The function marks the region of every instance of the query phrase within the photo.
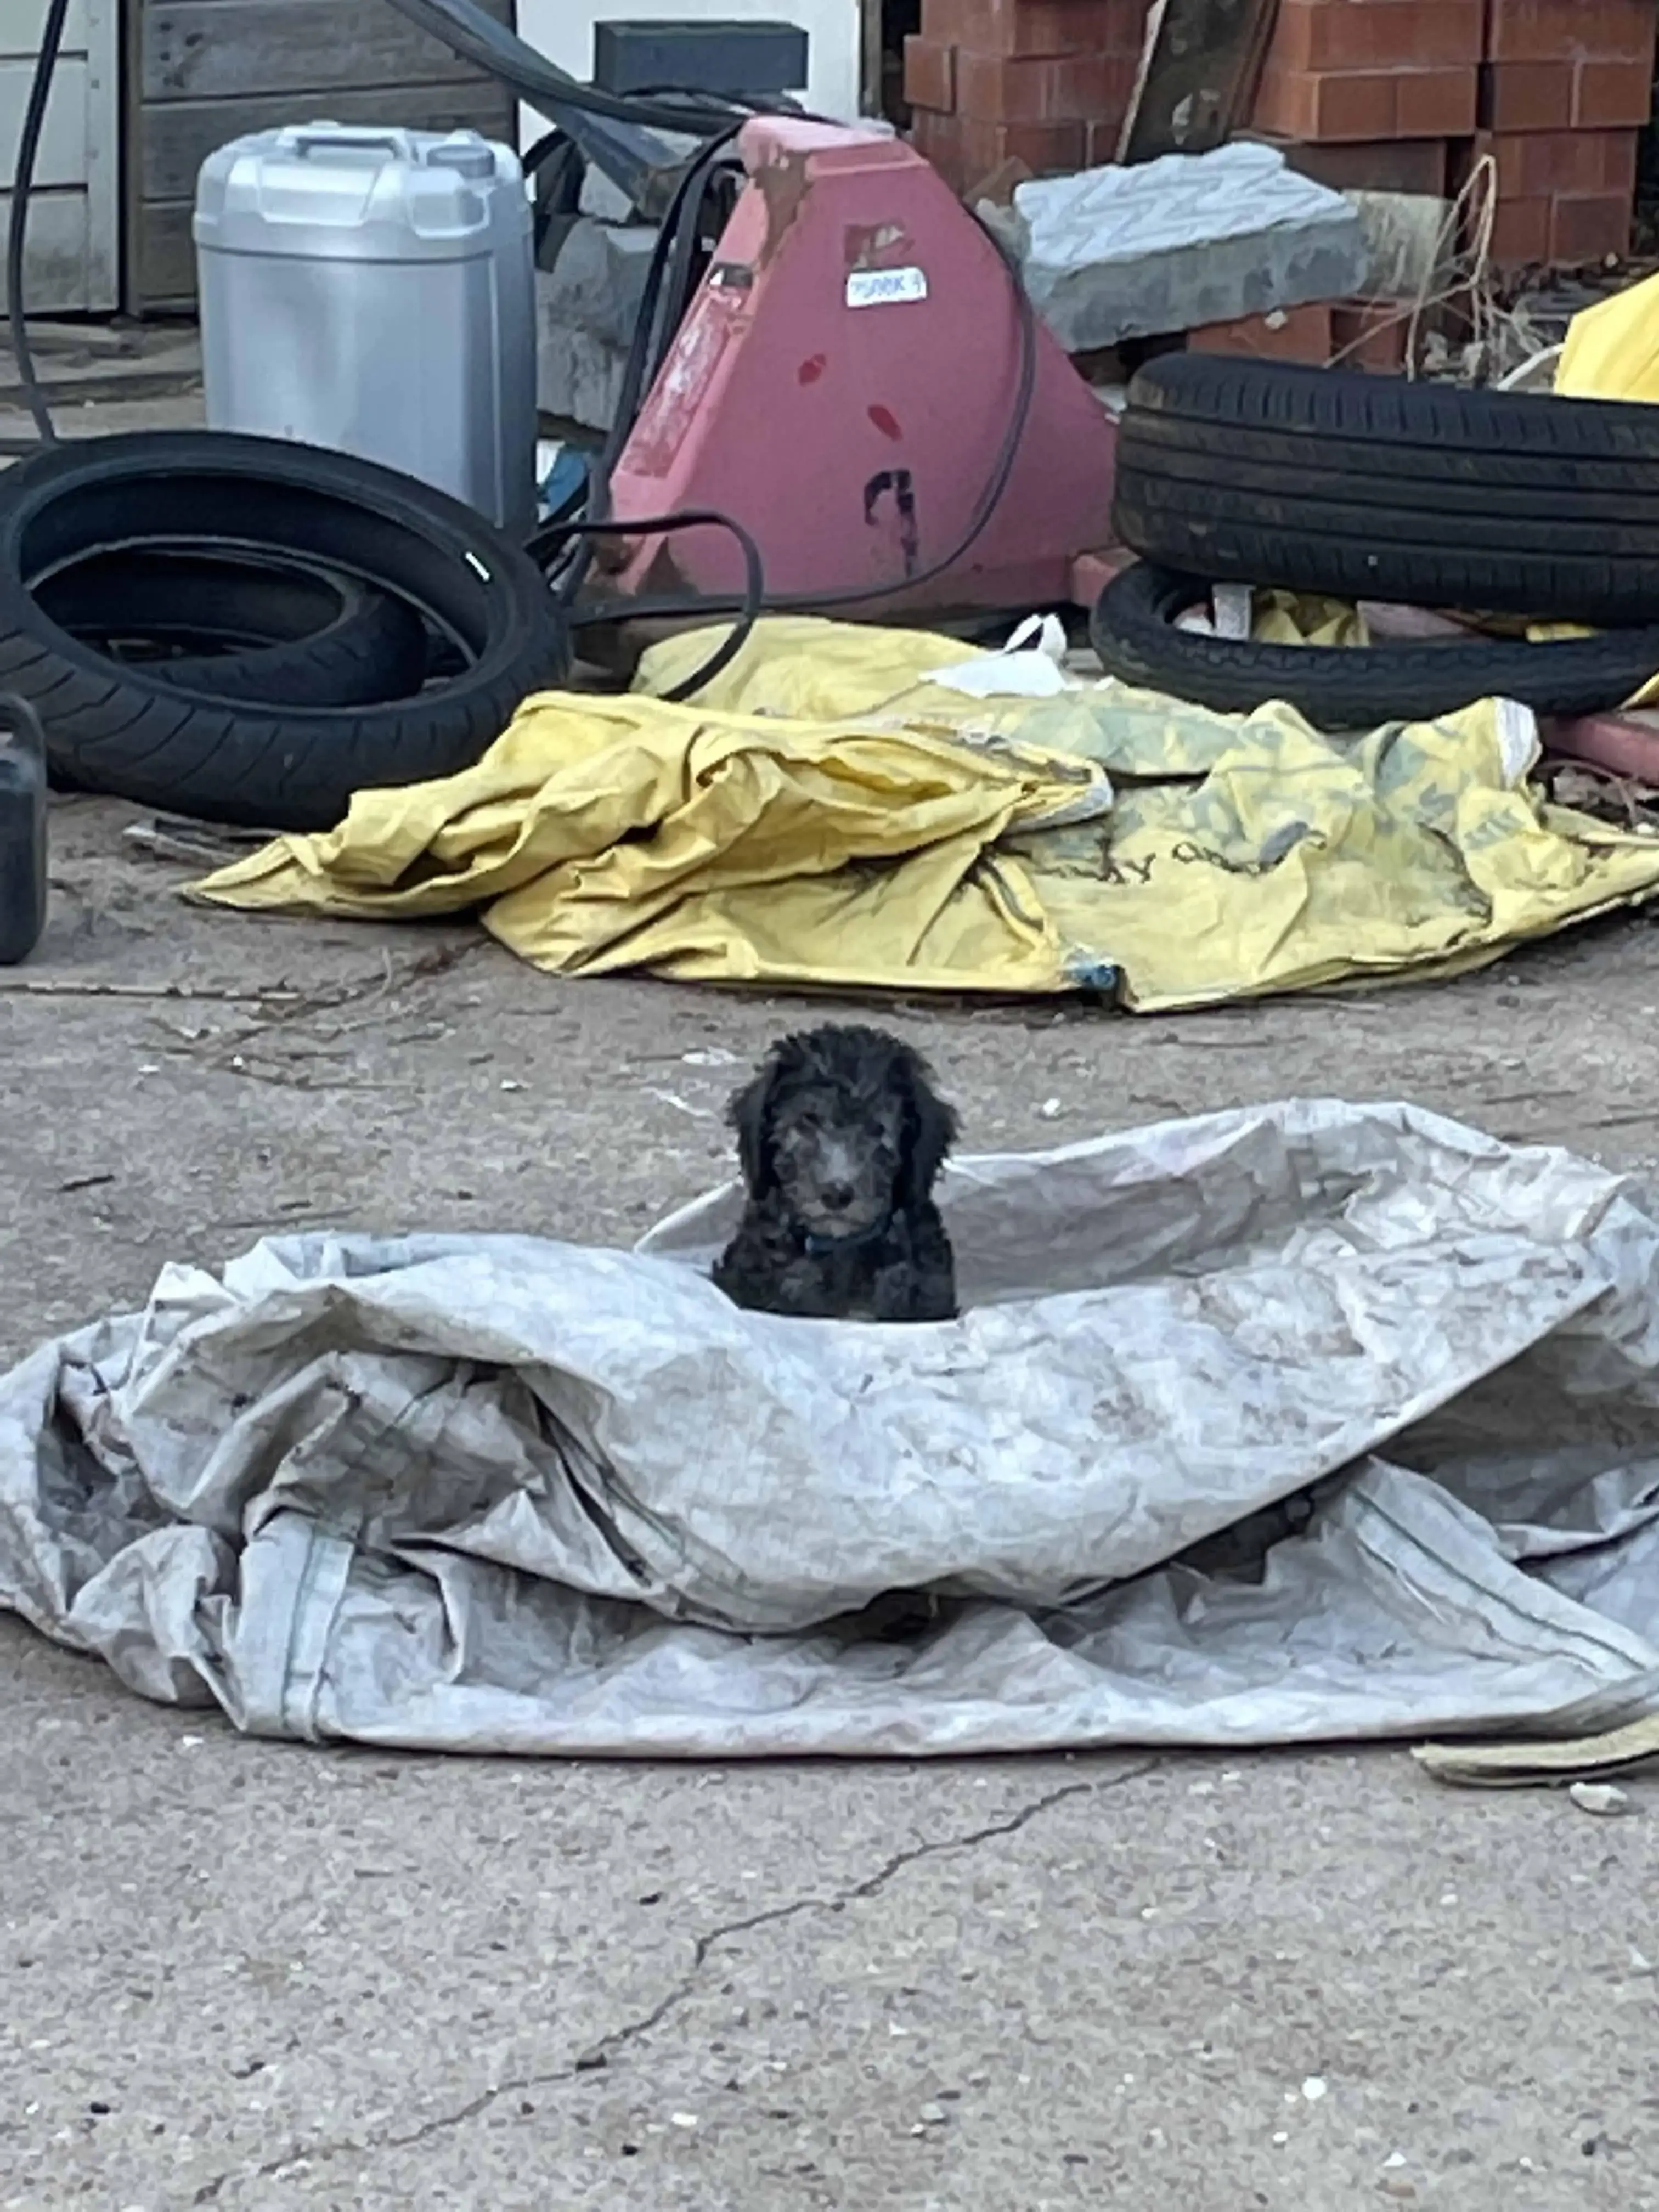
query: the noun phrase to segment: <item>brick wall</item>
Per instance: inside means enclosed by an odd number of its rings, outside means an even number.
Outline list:
[[[969,191],[1010,160],[1036,173],[1060,172],[1112,161],[1133,92],[1144,41],[1148,0],[921,0],[921,32],[905,41],[905,95],[912,106],[914,142],[958,191]]]
[[[1656,0],[1283,0],[1256,106],[1255,126],[1276,137],[1321,148],[1364,147],[1343,183],[1397,190],[1388,149],[1411,143],[1426,148],[1455,191],[1482,154],[1493,156],[1499,198],[1492,252],[1501,270],[1545,262],[1587,263],[1628,250],[1639,135],[1651,109]]]
[[[1480,155],[1492,154],[1500,198],[1492,251],[1500,267],[1593,261],[1628,249],[1638,136],[1650,112],[1658,6],[1654,0],[1282,0],[1252,117],[1252,131],[1284,144],[1293,164],[1341,189],[1455,191]],[[1149,0],[921,0],[921,33],[905,42],[905,85],[917,144],[959,191],[969,191],[1010,161],[1043,174],[1112,160],[1144,44]]]
[[[1496,161],[1499,198],[1492,252],[1501,268],[1546,262],[1583,264],[1629,249],[1640,136],[1651,106],[1657,9],[1654,0],[1492,0],[1487,58],[1482,70],[1482,131],[1473,151],[1491,154]]]

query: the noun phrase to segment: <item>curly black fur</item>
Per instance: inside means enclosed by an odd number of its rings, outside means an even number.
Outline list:
[[[738,1230],[714,1270],[714,1281],[737,1305],[792,1316],[908,1322],[951,1320],[957,1311],[952,1252],[931,1190],[957,1133],[957,1116],[932,1089],[930,1071],[918,1052],[872,1027],[830,1025],[781,1039],[729,1109],[749,1198]]]

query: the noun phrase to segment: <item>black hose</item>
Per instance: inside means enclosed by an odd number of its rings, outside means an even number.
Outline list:
[[[763,565],[757,544],[750,532],[728,515],[712,510],[686,510],[669,516],[636,519],[625,522],[589,520],[546,524],[538,532],[532,544],[550,547],[556,538],[586,539],[604,536],[653,536],[697,527],[722,527],[738,541],[744,565],[744,589],[737,605],[740,611],[728,634],[696,669],[663,696],[672,702],[682,702],[721,672],[743,648],[765,604]],[[617,613],[598,619],[629,620],[632,611],[619,602]]]
[[[55,445],[58,437],[37,374],[24,312],[24,274],[28,209],[40,144],[70,0],[49,0],[18,144],[8,231],[6,267],[9,333],[21,390],[41,445]],[[7,447],[24,451],[33,449],[8,440]]]
[[[735,121],[709,141],[691,161],[682,175],[653,249],[623,371],[612,424],[601,451],[589,467],[586,520],[597,526],[610,520],[610,480],[635,425],[656,368],[654,356],[658,331],[666,329],[664,351],[678,328],[687,301],[665,292],[671,265],[678,264],[682,237],[698,221],[706,179],[742,126]],[[596,529],[575,545],[573,556],[552,576],[555,596],[571,610],[592,569],[592,538],[603,534]],[[536,531],[528,542],[528,550],[545,567],[553,567],[575,534],[561,524]]]

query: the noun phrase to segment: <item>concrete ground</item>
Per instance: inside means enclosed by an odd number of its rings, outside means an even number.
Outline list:
[[[106,2212],[597,2205],[610,2212],[1029,2212],[1105,2203],[1147,2212],[1419,2204],[1443,2212],[1659,2208],[1657,1802],[1634,1785],[1638,1818],[1597,1821],[1556,1795],[1438,1790],[1395,1747],[1226,1759],[1181,1756],[717,1768],[432,1759],[242,1741],[224,1723],[143,1704],[102,1671],[0,1621],[0,2207]],[[803,1006],[627,981],[562,984],[524,969],[467,927],[395,929],[255,921],[186,908],[175,894],[189,872],[128,808],[76,799],[54,811],[54,918],[40,959],[0,980],[0,1359],[98,1310],[140,1300],[166,1259],[213,1260],[296,1223],[521,1228],[619,1243],[725,1171],[720,1108],[733,1073]],[[1615,1164],[1659,1164],[1659,935],[1633,920],[1579,933],[1455,986],[1139,1023],[1054,1008],[900,1007],[885,1018],[924,1045],[963,1110],[968,1147],[1014,1146],[1294,1092],[1413,1097],[1514,1137],[1564,1141]]]
[[[245,1741],[219,1722],[149,1706],[12,1622],[1,1622],[0,2206],[40,2208],[564,2206],[767,2212],[775,2206],[1023,2212],[1105,2201],[1150,2212],[1419,2203],[1451,2212],[1656,2205],[1655,1806],[1633,1820],[1594,1820],[1557,1796],[1439,1790],[1396,1748],[1241,1759],[1102,1757],[949,1765],[687,1769],[426,1759]],[[724,1054],[745,1061],[801,1005],[640,981],[556,982],[520,966],[473,931],[264,921],[189,909],[175,894],[188,869],[123,834],[143,816],[80,799],[55,810],[55,916],[40,960],[0,981],[0,1358],[93,1312],[141,1299],[163,1260],[216,1257],[295,1222],[517,1227],[619,1242],[724,1171]],[[1012,1146],[1295,1091],[1413,1097],[1511,1136],[1565,1140],[1616,1163],[1659,1161],[1659,935],[1631,921],[1560,941],[1457,986],[1145,1023],[1042,1008],[899,1008],[963,1109],[968,1146]]]

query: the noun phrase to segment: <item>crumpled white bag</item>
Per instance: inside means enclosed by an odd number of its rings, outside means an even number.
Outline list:
[[[1291,1103],[955,1167],[941,1189],[967,1311],[959,1323],[920,1328],[787,1321],[732,1309],[701,1273],[736,1215],[730,1188],[684,1210],[629,1255],[510,1237],[296,1237],[265,1241],[222,1273],[167,1268],[148,1307],[48,1346],[0,1381],[0,1601],[153,1698],[221,1705],[240,1728],[265,1734],[473,1751],[646,1754],[916,1753],[1137,1742],[1239,1743],[1511,1727],[1613,1725],[1659,1692],[1659,1652],[1647,1638],[1659,1575],[1659,1226],[1621,1180],[1558,1152],[1511,1148],[1412,1108]],[[900,1636],[858,1610],[901,1590],[927,1592],[931,1620]],[[1280,1509],[1308,1493],[1298,1532]]]

